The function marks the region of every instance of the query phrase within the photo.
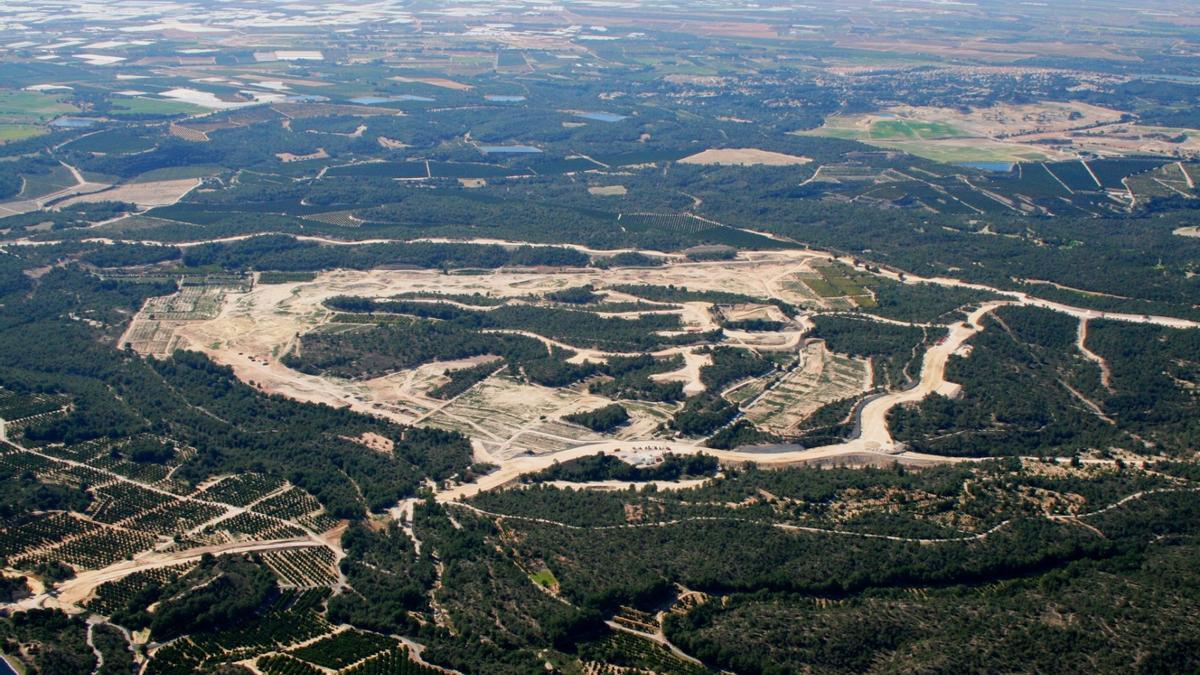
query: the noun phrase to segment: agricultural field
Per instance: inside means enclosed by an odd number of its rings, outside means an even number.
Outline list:
[[[125,129],[115,129],[88,134],[63,146],[72,150],[95,153],[128,153],[143,152],[155,147],[155,139],[141,130]]]
[[[221,310],[224,299],[227,293],[240,291],[244,288],[238,280],[215,279],[198,282],[184,280],[179,292],[166,296],[148,299],[142,310],[141,319],[133,322],[122,341],[145,353],[168,354],[179,345],[174,332],[178,327],[191,322],[216,318]]]
[[[36,92],[4,90],[0,92],[0,119],[15,121],[27,121],[37,123],[45,123],[57,116],[77,112],[77,107],[65,101],[63,96]]]
[[[173,204],[202,183],[199,179],[183,178],[174,180],[163,180],[139,182],[121,186],[112,190],[70,198],[59,203],[64,207],[82,203],[112,201],[130,203],[142,208],[149,208]]]
[[[109,113],[117,117],[134,117],[153,116],[170,117],[194,115],[205,112],[205,108],[187,102],[140,97],[116,98]]]
[[[829,403],[859,396],[873,387],[870,366],[861,359],[831,354],[823,343],[815,342],[802,348],[800,363],[774,387],[743,404],[747,419],[763,430],[780,437],[795,436],[799,428],[816,410]]]
[[[877,113],[829,117],[820,128],[804,133],[857,141],[906,152],[938,162],[952,164],[1013,163],[1065,158],[1068,152],[1083,152],[1104,155],[1173,154],[1190,151],[1187,140],[1181,145],[1161,140],[1188,132],[1181,130],[1158,130],[1127,124],[1127,114],[1081,102],[1043,102],[1034,104],[998,105],[984,108],[960,109],[907,106],[891,106]]]
[[[46,133],[46,129],[40,126],[25,124],[0,124],[0,142],[20,141]]]
[[[267,568],[276,573],[284,597],[236,633],[218,634],[166,649],[193,653],[198,660],[233,649],[237,653],[267,653],[291,642],[304,643],[332,628],[312,611],[313,605],[342,582],[335,565],[341,551],[336,538],[322,539],[320,534],[340,527],[309,494],[268,477],[249,473],[225,477],[197,490],[171,479],[167,471],[148,478],[126,471],[114,458],[140,465],[176,467],[190,456],[190,450],[176,450],[154,437],[119,445],[91,441],[78,446],[19,449],[7,448],[0,457],[7,473],[10,467],[37,471],[62,488],[79,490],[67,509],[5,523],[3,555],[9,569],[32,574],[30,578],[62,581],[61,594],[39,600],[53,607],[83,606],[95,615],[128,624],[142,619],[146,605],[167,589],[207,572],[213,555],[228,551],[257,551]],[[26,420],[39,420],[50,401],[31,406],[10,395],[5,406],[14,419],[27,410]],[[8,427],[8,437],[33,445],[28,426]]]
[[[1187,198],[1195,198],[1199,196],[1196,190],[1193,175],[1200,170],[1200,166],[1194,163],[1172,162],[1147,171],[1132,175],[1124,179],[1124,184],[1135,199],[1149,200],[1157,198],[1169,198],[1177,196]]]
[[[841,263],[829,265],[814,265],[814,272],[792,277],[798,280],[825,303],[834,308],[853,308],[857,307],[868,308],[874,307],[876,303],[871,289],[879,283],[870,275],[864,274]]]

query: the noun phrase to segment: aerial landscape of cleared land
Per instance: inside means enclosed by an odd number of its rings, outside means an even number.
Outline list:
[[[1075,3],[765,2],[381,2],[366,4],[18,1],[0,8],[0,673],[57,675],[529,673],[1195,672],[1200,662],[1200,189],[1200,10],[1177,0]]]

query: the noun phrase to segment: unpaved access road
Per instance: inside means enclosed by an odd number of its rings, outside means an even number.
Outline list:
[[[63,583],[59,588],[56,599],[63,606],[82,603],[96,587],[107,582],[118,580],[137,572],[197,562],[206,554],[216,555],[274,551],[324,546],[321,542],[306,538],[292,538],[280,540],[245,542],[235,542],[166,553],[162,552],[150,552],[139,555],[131,560],[124,560],[101,569],[81,572],[75,577]]]
[[[88,194],[108,189],[110,185],[102,183],[94,183],[87,181],[75,167],[62,163],[63,166],[69,170],[77,184],[45,195],[8,201],[0,204],[0,217],[22,214],[39,210],[56,201],[70,196]]]
[[[700,446],[698,440],[688,442],[651,440],[647,441],[608,441],[586,444],[552,454],[519,456],[500,461],[500,468],[472,483],[453,486],[439,492],[436,496],[437,501],[445,503],[467,498],[483,492],[511,485],[527,474],[540,472],[556,464],[597,454],[654,453],[668,452],[680,455],[703,453],[726,463],[737,464],[752,462],[760,466],[777,467],[832,463],[885,465],[895,462],[923,465],[973,460],[958,458],[951,458],[912,452],[885,452],[878,449],[865,449],[856,441],[810,449],[782,450],[778,452],[758,452],[717,450]]]
[[[1088,319],[1081,319],[1078,326],[1076,344],[1077,348],[1083,356],[1097,364],[1100,371],[1100,377],[1102,386],[1111,393],[1115,393],[1115,390],[1111,384],[1111,371],[1107,363],[1104,358],[1089,349],[1086,345],[1088,333]]]
[[[885,394],[870,401],[863,408],[860,415],[861,435],[845,446],[855,445],[858,450],[887,450],[896,448],[887,424],[887,415],[892,409],[901,404],[918,402],[935,393],[950,393],[949,388],[953,386],[945,380],[945,369],[950,356],[960,348],[970,338],[984,328],[979,322],[984,315],[1007,303],[998,301],[984,304],[972,312],[966,321],[952,325],[946,338],[926,350],[923,360],[920,379],[916,385],[903,391]]]

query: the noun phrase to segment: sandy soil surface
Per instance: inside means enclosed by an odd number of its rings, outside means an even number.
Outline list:
[[[1043,102],[1026,104],[1002,104],[984,108],[973,108],[966,112],[953,108],[899,106],[888,108],[888,112],[902,118],[929,121],[946,122],[986,137],[1008,137],[1064,131],[1120,121],[1123,112],[1081,102]]]
[[[356,437],[342,437],[383,454],[391,454],[394,450],[394,441],[373,432],[366,432]]]
[[[231,243],[269,235],[278,235],[285,234],[301,241],[310,241],[333,246],[359,246],[384,243],[410,243],[417,242],[440,243],[459,243],[501,246],[507,248],[517,248],[525,246],[551,246],[571,249],[599,257],[607,257],[621,253],[636,252],[652,257],[675,261],[685,260],[682,255],[651,250],[621,249],[596,249],[576,244],[540,244],[490,238],[457,238],[431,237],[411,239],[392,239],[386,238],[347,240],[337,239],[328,237],[275,232],[256,232],[256,233],[209,239],[190,241],[172,242],[171,245],[180,248],[188,248],[217,243]],[[162,242],[127,238],[115,239],[104,237],[91,237],[81,240],[85,242],[142,244],[149,245],[162,245]],[[56,242],[31,240],[26,238],[6,241],[5,245],[50,245]],[[779,238],[769,233],[754,232],[772,239]],[[824,255],[817,252],[807,252],[811,255]],[[752,258],[755,254],[748,254],[747,258]]]
[[[1076,149],[1085,150],[1103,156],[1149,155],[1194,156],[1200,153],[1200,137],[1186,133],[1184,129],[1156,127],[1134,124],[1109,124],[1094,128],[1075,131],[1032,133],[1013,137],[1014,141],[1026,143],[1069,140]],[[1174,143],[1170,138],[1184,135],[1182,142]]]
[[[578,388],[550,388],[517,381],[509,377],[494,377],[479,384],[453,401],[433,412],[423,421],[436,426],[457,430],[478,440],[480,447],[490,458],[503,460],[521,454],[550,454],[575,445],[603,440],[603,436],[582,427],[561,420],[566,415],[597,408],[610,403],[609,399],[589,394]]]
[[[549,453],[603,438],[576,426],[559,422],[564,415],[605,405],[609,400],[580,392],[517,384],[506,378],[486,382],[457,400],[444,401],[428,397],[428,391],[445,382],[444,371],[471,366],[486,359],[436,363],[363,381],[306,375],[285,367],[278,359],[291,349],[297,335],[313,330],[355,330],[354,326],[327,326],[332,313],[321,304],[334,294],[385,297],[401,293],[466,294],[522,298],[590,283],[598,288],[618,284],[676,285],[699,290],[719,290],[756,294],[771,293],[773,281],[805,268],[810,256],[799,251],[785,254],[752,255],[745,260],[719,263],[680,263],[657,268],[561,271],[503,270],[485,275],[449,275],[419,270],[340,271],[324,274],[312,282],[260,285],[247,292],[222,288],[212,312],[170,312],[166,309],[194,309],[198,300],[174,301],[174,297],[148,302],[122,339],[144,353],[164,354],[177,347],[196,349],[233,368],[239,378],[267,392],[283,394],[297,400],[343,406],[403,423],[426,423],[462,431],[486,444],[488,450],[503,458],[524,452]],[[660,381],[682,381],[688,394],[701,393],[700,368],[712,361],[693,346],[679,346],[654,352],[659,356],[681,355],[685,365],[677,371],[654,376]],[[763,350],[797,350],[808,327],[802,325],[781,333],[731,333],[730,343]],[[679,314],[688,331],[703,332],[718,327],[707,302],[690,302],[651,310]],[[653,437],[671,406],[630,406],[634,422],[616,436],[635,433]],[[604,362],[615,353],[577,347],[528,332],[508,331],[524,334],[550,345],[575,350],[574,362]],[[778,310],[766,305],[740,308],[737,314],[775,316]],[[790,302],[804,299],[793,291],[783,293]],[[614,292],[612,300],[634,299]]]
[[[595,196],[622,196],[627,194],[627,188],[623,185],[610,185],[608,186],[593,186],[588,188],[588,192]]]
[[[733,465],[752,461],[761,467],[840,464],[845,465],[871,465],[886,466],[896,462],[918,465],[975,460],[942,457],[909,452],[890,453],[874,450],[852,449],[841,445],[819,448],[762,453],[716,450],[702,447],[696,442],[662,441],[606,441],[577,447],[552,455],[515,457],[504,462],[499,469],[473,483],[454,486],[438,493],[436,499],[440,502],[456,501],[483,492],[508,486],[519,480],[522,475],[539,472],[554,464],[598,454],[669,452],[684,455],[703,453]]]
[[[1119,111],[1079,102],[1046,102],[1023,104],[1003,104],[982,108],[963,109],[943,107],[898,105],[889,107],[880,112],[832,116],[826,120],[825,127],[858,132],[866,140],[906,140],[904,135],[878,136],[876,125],[880,123],[903,122],[938,125],[934,129],[915,128],[916,139],[949,138],[982,138],[1005,139],[1030,134],[1058,133],[1081,128],[1118,122],[1123,114]]]
[[[872,372],[868,361],[830,354],[822,340],[812,340],[800,350],[801,364],[785,376],[773,387],[758,394],[741,406],[749,420],[765,431],[782,435],[794,435],[798,426],[814,411],[827,403],[863,394],[872,388]]]
[[[741,321],[753,319],[759,319],[775,321],[787,320],[781,309],[773,305],[750,303],[721,306],[721,313],[724,318],[731,321]]]
[[[318,148],[315,152],[304,155],[298,155],[288,152],[276,153],[276,157],[283,162],[287,163],[317,159],[328,158],[329,156],[324,148]],[[365,130],[365,125],[358,128]]]
[[[132,203],[142,208],[148,208],[173,204],[201,184],[201,180],[197,178],[144,182],[121,185],[111,190],[78,196],[61,202],[62,207],[79,203],[109,201],[116,201]]]
[[[983,328],[980,322],[983,317],[1006,302],[990,302],[982,305],[970,314],[967,321],[953,324],[946,339],[927,349],[923,360],[920,380],[914,387],[900,392],[889,393],[872,400],[863,407],[861,414],[861,435],[851,443],[864,450],[895,450],[897,446],[889,431],[886,417],[891,409],[901,404],[917,402],[932,394],[955,395],[958,391],[957,386],[947,382],[944,377],[945,368],[948,360],[968,339]]]
[[[709,165],[731,165],[746,166],[753,165],[786,166],[807,164],[812,161],[810,158],[757,149],[745,148],[741,149],[711,149],[680,159],[679,163],[686,164]]]
[[[806,134],[856,138],[865,142],[919,150],[918,145],[925,144],[925,153],[948,157],[967,155],[1033,159],[1063,159],[1075,157],[1077,152],[1086,151],[1101,155],[1189,155],[1200,153],[1200,137],[1186,134],[1186,130],[1148,126],[1122,121],[1122,111],[1080,102],[1047,102],[1025,104],[1005,104],[965,110],[925,106],[893,106],[878,112],[843,116],[831,116],[820,129]],[[913,123],[909,134],[897,133],[895,123]],[[1186,136],[1182,142],[1170,142],[1180,135]],[[1056,149],[1050,140],[1063,146]]]
[[[583,482],[557,481],[548,481],[540,484],[547,486],[568,489],[582,489],[606,491],[623,491],[632,488],[640,489],[652,485],[661,490],[678,490],[702,486],[711,479],[705,478],[683,479],[676,481],[620,481],[614,480]]]
[[[696,353],[697,349],[689,349],[678,352],[684,359],[684,365],[680,370],[651,375],[649,379],[660,382],[684,382],[684,391],[688,396],[703,392],[706,388],[700,379],[700,369],[704,366],[712,364],[711,355]]]

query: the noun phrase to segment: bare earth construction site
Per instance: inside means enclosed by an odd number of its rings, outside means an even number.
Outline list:
[[[648,314],[679,315],[685,332],[698,334],[718,329],[713,302],[652,303],[606,287],[627,284],[683,287],[695,291],[731,292],[817,307],[827,303],[801,283],[804,277],[816,277],[813,265],[829,265],[828,255],[788,254],[751,254],[746,260],[712,263],[677,262],[654,268],[547,270],[504,270],[482,274],[450,274],[421,270],[340,271],[321,274],[314,281],[268,285],[183,287],[179,295],[199,298],[192,313],[169,312],[180,297],[150,301],[133,322],[123,341],[140,353],[163,357],[176,348],[202,351],[266,392],[378,414],[402,423],[428,423],[472,435],[484,461],[502,461],[521,455],[554,455],[562,451],[612,439],[561,421],[562,416],[613,402],[571,387],[558,389],[518,382],[508,377],[488,378],[449,402],[429,397],[427,392],[446,381],[443,372],[487,362],[485,357],[427,364],[378,377],[357,380],[307,375],[287,367],[279,358],[295,349],[297,336],[311,331],[332,332],[356,330],[354,323],[339,323],[337,313],[322,304],[332,296],[351,295],[382,299],[403,295],[421,296],[428,303],[451,302],[450,296],[473,295],[517,303],[536,302],[539,295],[588,284],[603,292],[605,302],[641,303],[641,308],[599,312],[602,316],[630,318]],[[771,409],[762,382],[748,380],[737,384],[761,390],[746,410],[766,424],[786,427],[795,408],[858,395],[871,388],[869,365],[862,359],[833,355],[818,341],[806,342],[803,316],[771,332],[733,331],[720,341],[747,350],[800,357],[793,371],[774,379],[789,393]],[[707,342],[693,346],[673,347],[652,352],[657,357],[680,355],[682,368],[654,376],[658,381],[680,381],[689,395],[705,391],[699,369],[712,361],[704,351],[714,345]],[[648,403],[635,408],[634,422],[615,436],[629,442],[662,440],[668,436],[655,428],[678,406]],[[547,346],[575,350],[572,361],[602,363],[610,356],[630,356],[634,354],[577,347],[538,335]],[[728,305],[739,317],[755,314],[783,318],[778,309],[768,304]]]
[[[961,386],[944,378],[949,357],[971,355],[967,341],[984,327],[981,320],[1000,306],[1025,305],[1046,308],[1081,322],[1102,319],[1194,329],[1197,323],[1181,319],[1098,312],[974,286],[996,298],[946,311],[941,322],[903,321],[867,312],[876,303],[869,278],[929,288],[966,286],[953,280],[916,278],[893,271],[860,272],[856,287],[844,273],[851,268],[828,254],[810,251],[745,252],[733,260],[693,262],[678,256],[658,267],[553,269],[333,271],[305,281],[263,284],[246,279],[214,279],[183,287],[177,295],[149,300],[120,342],[147,356],[164,357],[177,348],[203,352],[261,391],[381,416],[402,424],[429,424],[471,437],[476,461],[499,467],[487,477],[438,492],[439,500],[456,499],[501,486],[560,462],[611,452],[634,464],[658,463],[665,454],[707,453],[729,463],[753,462],[765,466],[931,464],[961,460],[907,451],[888,431],[888,413],[896,406],[916,404],[932,394],[956,398]],[[615,399],[589,391],[586,381],[558,387],[540,385],[503,368],[495,354],[433,361],[379,375],[358,378],[300,372],[284,362],[301,354],[301,336],[353,334],[388,316],[388,312],[355,317],[330,307],[326,301],[347,296],[382,302],[402,298],[418,307],[455,307],[486,311],[505,306],[555,306],[553,295],[583,287],[596,297],[569,310],[623,321],[654,314],[678,317],[681,326],[671,334],[704,336],[692,344],[648,351],[650,357],[677,359],[679,367],[650,375],[657,382],[680,382],[689,398],[706,392],[735,403],[738,412],[723,428],[742,418],[780,440],[757,447],[715,448],[704,445],[709,434],[691,438],[667,424],[683,403]],[[889,326],[941,330],[941,337],[914,346],[911,378],[901,386],[887,386],[876,379],[871,358],[834,352],[812,332],[814,318],[824,315]],[[854,436],[837,443],[813,447],[785,443],[811,414],[827,403],[856,400],[844,422],[854,422]],[[738,378],[709,392],[701,373],[712,366],[715,347],[733,348],[772,359],[776,366],[764,373]],[[608,350],[574,344],[529,330],[496,328],[482,332],[518,334],[539,340],[550,351],[569,352],[568,364],[603,364],[612,358],[633,358],[640,352]],[[624,403],[631,421],[610,433],[600,433],[562,418],[616,403]],[[449,374],[490,364],[494,372],[449,399],[430,394],[450,381]],[[653,302],[638,296],[638,288],[668,288],[697,298],[678,302]],[[764,321],[753,330],[738,330],[746,318]],[[720,301],[727,294],[742,296],[743,302]],[[851,284],[832,286],[829,278]]]

